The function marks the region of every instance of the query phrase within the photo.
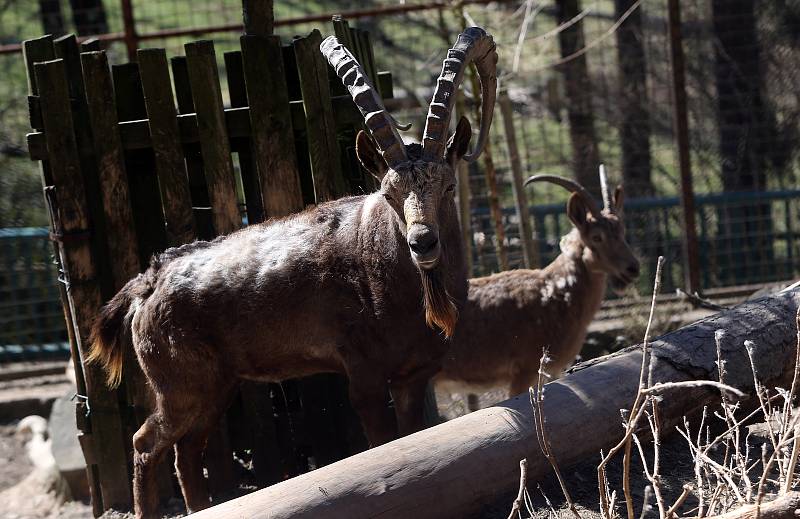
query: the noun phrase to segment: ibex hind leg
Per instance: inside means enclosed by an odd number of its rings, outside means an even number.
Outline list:
[[[156,410],[145,422],[134,435],[133,439],[134,457],[134,477],[133,482],[135,513],[137,519],[144,519],[159,518],[159,498],[156,475],[157,468],[163,459],[166,452],[175,442],[181,431],[171,427],[160,412]]]
[[[175,445],[175,465],[176,471],[188,512],[192,513],[201,510],[210,506],[210,494],[203,470],[203,455],[209,435],[216,425],[218,425],[234,394],[236,385],[226,388],[218,388],[215,392],[219,397],[213,402],[207,402],[202,414],[197,419],[194,426],[181,437]]]

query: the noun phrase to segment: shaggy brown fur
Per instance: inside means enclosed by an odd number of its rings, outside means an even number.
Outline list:
[[[458,391],[464,387],[507,387],[511,396],[524,392],[536,378],[543,349],[548,348],[551,361],[546,370],[552,375],[557,375],[574,361],[582,346],[589,326],[604,297],[609,275],[615,288],[620,290],[638,277],[639,265],[625,240],[622,219],[622,192],[619,187],[615,195],[615,211],[604,210],[599,220],[593,217],[578,195],[573,194],[568,203],[568,214],[575,227],[561,242],[562,253],[546,268],[539,270],[515,270],[470,280],[467,305],[461,315],[452,347],[444,358],[442,371],[435,377],[435,383]]]
[[[95,322],[90,360],[104,364],[111,385],[120,383],[124,348],[132,347],[156,398],[156,409],[134,437],[134,489],[137,517],[155,517],[158,506],[154,467],[174,443],[177,471],[189,511],[209,506],[201,459],[207,435],[226,410],[240,380],[279,381],[325,371],[348,375],[351,402],[359,414],[372,446],[424,428],[423,403],[426,382],[438,370],[457,319],[457,308],[466,298],[466,276],[453,191],[453,165],[466,149],[472,131],[464,119],[459,125],[446,163],[431,164],[415,161],[403,175],[383,167],[382,190],[371,195],[339,199],[292,216],[249,227],[211,242],[200,242],[169,250],[155,258],[147,271],[129,282],[103,309]],[[418,209],[420,214],[413,221],[438,235],[437,256],[421,266],[409,248],[408,216]],[[362,133],[358,140],[358,155],[370,169],[380,156]],[[427,198],[410,210],[402,201],[423,191]],[[397,419],[391,417],[386,397],[391,391]],[[409,156],[418,156],[418,150],[409,145]]]

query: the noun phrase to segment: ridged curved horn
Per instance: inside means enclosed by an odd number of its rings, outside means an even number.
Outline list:
[[[573,180],[561,176],[541,174],[529,177],[524,184],[526,186],[535,182],[548,182],[556,184],[574,193],[578,193],[584,200],[591,213],[594,217],[599,219],[601,216],[601,212],[596,202],[587,190],[582,186]]]
[[[477,145],[472,153],[464,156],[464,160],[471,162],[475,161],[481,153],[487,140],[495,104],[497,86],[496,67],[498,58],[495,44],[491,36],[479,27],[470,27],[460,34],[454,46],[447,53],[428,112],[423,138],[423,161],[443,161],[450,118],[455,101],[457,90],[470,63],[474,62],[480,79],[482,104],[481,123]]]
[[[403,142],[396,128],[398,124],[386,110],[378,93],[353,55],[339,42],[335,36],[329,36],[320,44],[320,50],[344,84],[364,118],[366,125],[375,141],[385,161],[390,168],[395,169],[402,163],[408,161],[406,150]]]

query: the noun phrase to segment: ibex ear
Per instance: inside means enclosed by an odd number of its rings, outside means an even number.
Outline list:
[[[568,200],[567,205],[567,214],[572,223],[580,230],[586,226],[590,210],[585,201],[578,193],[573,193]]]
[[[622,185],[618,185],[615,190],[614,195],[613,204],[614,202],[614,210],[615,214],[619,215],[623,215],[624,194],[624,190]]]
[[[457,125],[456,130],[450,139],[447,146],[446,157],[447,162],[453,167],[467,152],[472,133],[471,126],[468,120],[462,116]]]
[[[365,131],[361,130],[358,134],[356,140],[356,154],[363,167],[379,181],[384,177],[389,168],[375,144],[373,140],[369,137]]]

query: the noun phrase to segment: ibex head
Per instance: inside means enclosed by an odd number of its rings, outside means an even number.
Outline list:
[[[495,102],[497,82],[496,73],[497,53],[492,37],[481,28],[473,27],[461,33],[445,59],[428,112],[422,143],[405,145],[397,130],[398,124],[387,112],[379,95],[352,54],[332,36],[322,43],[321,50],[348,90],[363,116],[372,138],[362,132],[357,136],[356,151],[363,166],[381,181],[380,192],[396,214],[399,228],[405,237],[412,260],[422,275],[428,324],[438,326],[450,336],[457,316],[455,308],[442,287],[437,271],[444,252],[440,238],[440,225],[456,223],[453,199],[456,183],[455,166],[460,158],[473,162],[478,158],[487,140]],[[477,146],[471,154],[466,154],[472,130],[465,117],[460,120],[452,137],[447,139],[451,115],[460,83],[467,68],[471,63],[475,64],[480,79],[482,99],[482,117]]]
[[[524,184],[542,181],[552,182],[567,189],[572,193],[567,203],[567,215],[578,231],[581,240],[589,255],[585,260],[590,267],[610,275],[613,289],[619,293],[639,277],[640,265],[626,240],[623,219],[624,190],[619,184],[614,191],[613,198],[609,196],[607,181],[602,165],[600,171],[604,205],[602,211],[587,190],[573,180],[554,175],[533,175]]]

